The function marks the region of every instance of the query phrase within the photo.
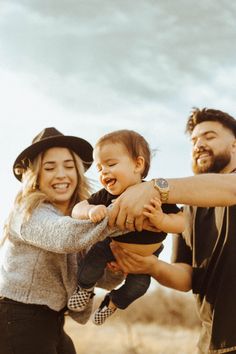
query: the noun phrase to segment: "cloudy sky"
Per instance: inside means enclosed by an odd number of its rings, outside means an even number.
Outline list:
[[[235,19],[236,13],[236,3],[231,0],[177,0],[24,0],[0,1],[0,113],[1,121],[0,138],[1,142],[0,225],[4,222],[20,184],[12,175],[12,163],[19,152],[29,145],[33,137],[45,127],[54,126],[65,134],[81,136],[94,144],[98,137],[109,131],[124,128],[136,130],[145,136],[152,148],[157,150],[152,162],[152,166],[149,177],[160,176],[172,177],[191,175],[190,148],[188,139],[184,134],[184,125],[192,107],[207,107],[221,109],[236,117],[235,99],[236,95],[236,53],[235,49],[236,33]],[[92,167],[88,175],[96,180],[96,174]]]

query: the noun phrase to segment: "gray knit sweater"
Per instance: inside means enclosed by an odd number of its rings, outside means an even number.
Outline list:
[[[44,204],[34,210],[30,218],[27,222],[23,222],[23,213],[18,210],[14,212],[8,236],[2,247],[2,253],[0,259],[0,295],[24,303],[46,305],[56,311],[63,309],[67,303],[68,297],[70,297],[76,287],[77,281],[78,261],[81,257],[83,252],[96,242],[112,234],[118,234],[118,232],[112,232],[107,225],[107,218],[96,224],[86,220],[77,220],[70,217],[62,215],[56,208],[49,204]],[[106,274],[107,280],[103,287],[111,288],[119,283],[123,277],[110,274]],[[72,313],[72,317],[79,322],[85,323],[89,316],[89,309],[83,313]]]

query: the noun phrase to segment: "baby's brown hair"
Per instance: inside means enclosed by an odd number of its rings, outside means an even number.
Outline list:
[[[136,132],[132,130],[116,130],[101,137],[96,143],[95,148],[101,146],[105,143],[109,142],[114,143],[119,143],[123,145],[127,150],[131,158],[135,160],[138,156],[142,156],[145,161],[145,165],[144,170],[142,174],[142,178],[145,178],[149,172],[151,156],[151,151],[148,143],[143,136]]]

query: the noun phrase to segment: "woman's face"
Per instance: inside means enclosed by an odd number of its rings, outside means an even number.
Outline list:
[[[78,180],[76,167],[72,156],[70,152],[67,148],[59,147],[54,147],[45,151],[42,158],[42,162],[39,175],[39,189],[46,194],[53,203],[65,214],[67,210],[72,196],[77,186]]]

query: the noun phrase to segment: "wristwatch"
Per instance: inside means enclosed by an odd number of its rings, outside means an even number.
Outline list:
[[[160,194],[160,199],[162,203],[166,203],[168,199],[169,193],[170,188],[167,180],[163,178],[154,178],[153,180],[152,178],[153,185],[155,189],[157,189]]]

